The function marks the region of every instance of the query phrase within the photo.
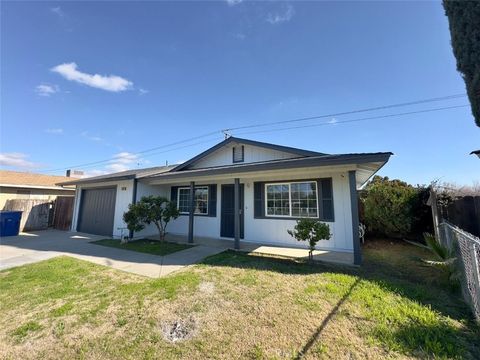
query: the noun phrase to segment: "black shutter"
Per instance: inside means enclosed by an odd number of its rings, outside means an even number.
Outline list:
[[[319,187],[318,191],[319,195],[320,220],[333,222],[334,220],[333,195],[332,178],[326,178],[318,181]]]
[[[178,191],[178,187],[176,186],[172,186],[171,189],[171,200],[170,198],[171,202],[172,202],[177,205],[177,201],[178,195],[177,197]]]
[[[265,216],[264,211],[265,206],[264,205],[264,183],[260,182],[255,182],[254,185],[254,218],[261,218]]]
[[[217,186],[218,185],[214,184],[208,186],[208,206],[209,212],[208,216],[212,217],[216,217],[217,209]]]

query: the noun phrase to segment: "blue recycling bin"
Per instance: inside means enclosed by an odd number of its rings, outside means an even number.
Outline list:
[[[19,233],[22,211],[0,211],[0,237],[13,236],[17,236]]]

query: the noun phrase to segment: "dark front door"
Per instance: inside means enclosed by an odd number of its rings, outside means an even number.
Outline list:
[[[108,236],[112,236],[113,230],[116,192],[116,188],[99,188],[95,189],[88,189],[82,190],[81,198],[81,202],[78,221],[77,230],[81,232],[92,234]]]
[[[234,238],[234,215],[235,211],[234,204],[234,184],[226,184],[221,186],[221,227],[220,236]],[[240,238],[244,239],[244,216],[243,212],[244,206],[244,185],[240,183],[240,214],[241,212],[240,221]]]

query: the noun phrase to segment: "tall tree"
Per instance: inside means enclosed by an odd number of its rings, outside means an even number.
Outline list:
[[[443,4],[447,18],[448,16],[453,52],[457,61],[457,69],[463,76],[476,125],[480,127],[480,0],[473,1],[443,0]]]

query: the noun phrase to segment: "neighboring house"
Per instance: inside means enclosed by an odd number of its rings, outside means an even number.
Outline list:
[[[358,226],[357,190],[389,160],[391,152],[333,155],[231,137],[178,166],[140,169],[73,181],[69,183],[77,186],[74,215],[72,230],[117,237],[126,233],[122,216],[129,204],[147,195],[162,195],[175,202],[182,215],[168,225],[167,232],[187,236],[190,242],[196,237],[231,239],[237,249],[242,241],[293,247],[306,247],[288,235],[287,230],[292,229],[299,218],[306,217],[318,219],[330,225],[332,237],[329,241],[320,241],[317,248],[354,253],[356,263],[360,262]],[[134,236],[154,235],[156,230],[151,226]],[[194,191],[193,207],[190,201],[190,193]]]
[[[48,175],[32,173],[0,170],[0,210],[3,209],[7,200],[20,199],[29,199],[51,201],[55,200],[57,196],[73,196],[75,193],[75,186],[70,186],[67,188],[57,185],[56,183],[73,180],[69,177]]]

